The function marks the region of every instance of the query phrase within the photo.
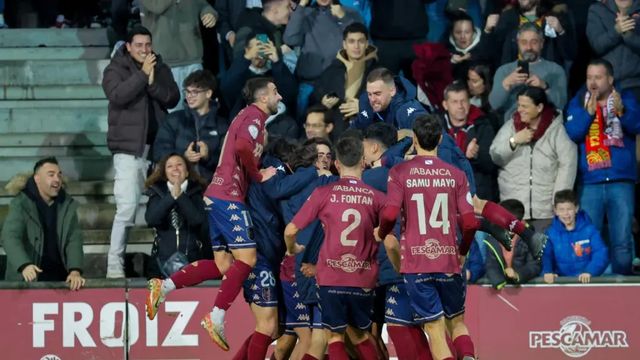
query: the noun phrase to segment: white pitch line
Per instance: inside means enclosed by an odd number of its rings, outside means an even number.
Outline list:
[[[506,299],[501,295],[499,293],[497,296],[510,307],[515,310],[519,312],[519,309]]]

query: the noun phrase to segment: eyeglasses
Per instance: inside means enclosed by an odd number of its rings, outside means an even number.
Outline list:
[[[187,89],[184,89],[183,92],[185,96],[185,97],[189,97],[196,96],[207,91],[208,90],[200,89],[191,90]]]

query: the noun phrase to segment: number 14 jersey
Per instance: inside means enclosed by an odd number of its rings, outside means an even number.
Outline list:
[[[384,204],[384,194],[363,183],[359,178],[343,177],[338,181],[316,189],[293,219],[292,222],[301,230],[317,218],[321,221],[325,235],[323,243],[321,247],[317,264],[317,283],[322,286],[341,286],[365,288],[371,288],[375,287],[378,272],[377,255],[378,244],[375,240],[373,233],[374,228],[377,224],[379,213]]]
[[[400,241],[401,251],[401,273],[460,273],[460,265],[458,254],[457,236],[458,232],[457,214],[473,213],[472,199],[466,178],[463,172],[433,156],[416,156],[415,158],[397,165],[390,170],[388,182],[387,205],[402,208],[402,233]]]

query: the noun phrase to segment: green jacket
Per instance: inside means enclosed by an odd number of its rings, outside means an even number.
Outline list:
[[[15,176],[7,186],[7,190],[17,194],[10,204],[8,214],[3,224],[0,239],[7,256],[7,265],[5,275],[5,280],[14,281],[23,279],[18,269],[27,264],[34,264],[40,267],[44,243],[44,230],[40,220],[36,204],[22,191],[29,177],[21,176]],[[58,205],[57,232],[59,241],[58,247],[61,252],[61,258],[67,270],[83,268],[83,240],[81,230],[79,226],[77,213],[78,205],[68,194],[62,203]]]

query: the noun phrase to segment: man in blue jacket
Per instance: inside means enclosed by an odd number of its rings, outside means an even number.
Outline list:
[[[398,129],[411,129],[415,120],[419,115],[427,113],[423,106],[416,100],[416,88],[406,79],[398,76],[394,77],[393,73],[385,68],[378,68],[371,71],[367,77],[366,93],[361,95],[359,101],[359,107],[360,111],[356,119],[352,121],[351,126],[353,128],[364,129],[372,123],[381,121],[392,125]]]
[[[634,187],[637,177],[635,150],[636,146],[635,136],[640,133],[640,110],[633,94],[629,92],[619,93],[614,87],[614,77],[612,65],[606,60],[598,59],[590,62],[587,71],[586,89],[582,88],[569,104],[567,121],[565,125],[569,137],[579,145],[578,173],[579,203],[601,233],[605,214],[608,220],[611,263],[611,270],[618,274],[630,274],[632,269],[633,248],[632,219],[634,212]]]
[[[588,284],[593,276],[600,276],[605,270],[608,264],[608,250],[601,237],[599,232],[591,222],[588,215],[578,207],[577,198],[572,190],[563,190],[557,192],[554,197],[554,211],[556,215],[553,220],[551,227],[546,230],[549,240],[543,259],[542,273],[546,283],[553,283],[556,276],[577,276],[579,281]]]

